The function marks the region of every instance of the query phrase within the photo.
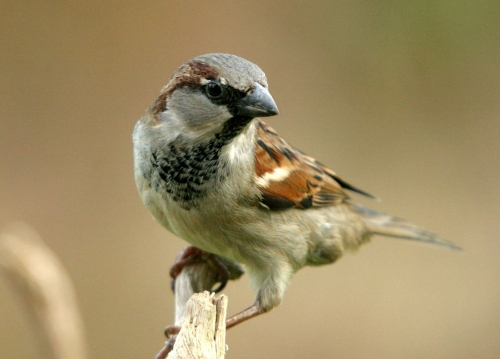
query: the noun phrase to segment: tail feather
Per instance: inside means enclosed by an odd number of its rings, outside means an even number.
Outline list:
[[[421,228],[402,219],[374,211],[365,207],[359,205],[355,205],[356,210],[361,213],[367,224],[369,231],[374,234],[418,241],[443,246],[453,250],[463,250],[451,242],[444,239],[438,235]]]

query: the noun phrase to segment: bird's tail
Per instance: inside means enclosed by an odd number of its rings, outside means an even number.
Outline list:
[[[444,239],[434,233],[428,231],[406,221],[402,219],[374,211],[360,205],[354,205],[356,211],[360,213],[366,221],[368,229],[370,233],[399,238],[429,243],[447,247],[454,250],[463,250],[451,242]]]

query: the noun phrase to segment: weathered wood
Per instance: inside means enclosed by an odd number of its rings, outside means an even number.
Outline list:
[[[220,275],[220,269],[213,265],[213,261],[202,261],[185,266],[175,280],[175,327],[181,327],[192,313],[188,311],[188,301],[195,293],[210,292],[219,281]],[[215,306],[221,311],[215,316],[215,339],[211,345],[217,348],[215,352],[217,356],[212,358],[223,358],[225,350],[225,326],[227,299],[224,295],[216,299],[222,302]],[[156,359],[173,358],[183,358],[177,348],[180,345],[184,346],[189,345],[197,345],[201,344],[195,337],[190,339],[183,339],[182,344],[179,344],[179,337],[172,336],[167,342],[164,348],[157,354]],[[218,257],[217,258],[229,272],[228,279],[233,280],[238,279],[244,272],[240,265],[224,258]],[[206,349],[192,347],[190,353],[205,353]],[[193,335],[188,328],[184,335]],[[203,325],[197,329],[198,331],[209,326]],[[195,356],[188,356],[185,358],[198,358]],[[186,355],[186,352],[183,348],[182,355]],[[174,350],[171,350],[175,340]],[[174,351],[176,352],[175,356],[172,356]]]
[[[202,262],[185,266],[175,281],[175,325],[180,326],[184,315],[186,306],[189,299],[194,293],[200,293],[204,291],[211,291],[218,282],[219,270],[208,262]],[[227,259],[218,257],[219,259],[229,271],[229,280],[235,280],[241,277],[244,272],[240,265]]]
[[[213,293],[206,292],[194,294],[188,302],[185,311],[185,315],[182,321],[181,330],[178,335],[173,349],[168,355],[167,359],[223,359],[225,354],[225,322],[227,310],[227,298],[224,294],[216,298]]]

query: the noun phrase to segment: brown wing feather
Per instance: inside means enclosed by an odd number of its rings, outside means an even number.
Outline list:
[[[348,198],[347,194],[339,183],[335,179],[336,174],[332,171],[319,164],[312,158],[296,150],[285,141],[269,126],[263,122],[259,120],[256,138],[256,162],[255,166],[256,176],[256,182],[262,193],[262,204],[271,209],[282,209],[295,207],[304,209],[312,207],[330,206],[340,203]]]

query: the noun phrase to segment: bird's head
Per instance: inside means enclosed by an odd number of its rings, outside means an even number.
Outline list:
[[[185,136],[201,139],[219,132],[228,120],[233,119],[233,123],[238,123],[238,118],[248,123],[251,118],[278,115],[278,108],[268,90],[267,80],[263,71],[256,65],[238,56],[227,54],[215,53],[196,57],[182,65],[172,76],[168,83],[164,87],[149,109],[150,118],[158,125],[167,127],[171,135],[182,133]]]

